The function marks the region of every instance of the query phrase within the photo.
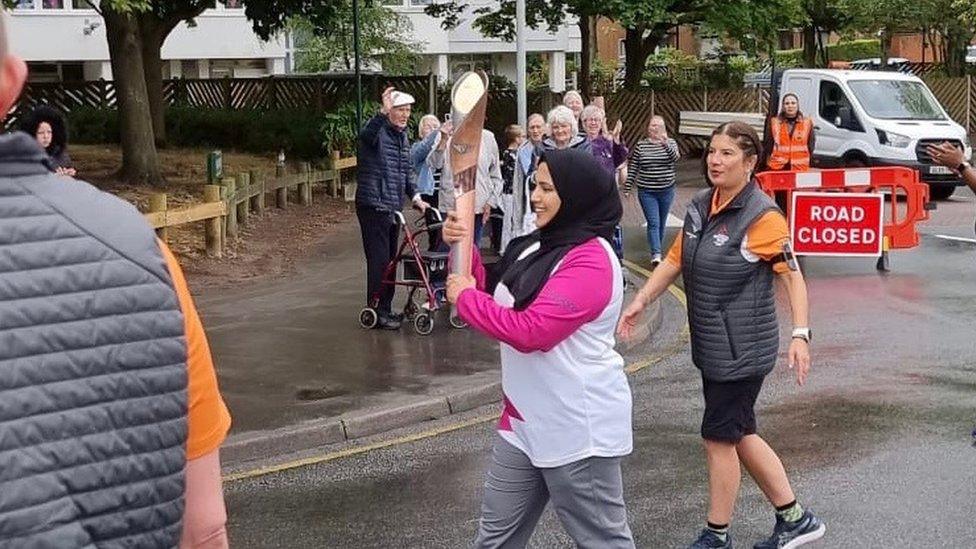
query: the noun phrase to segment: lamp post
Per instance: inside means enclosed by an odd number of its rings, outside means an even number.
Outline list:
[[[356,85],[356,108],[357,134],[362,126],[363,111],[362,88],[360,49],[359,8],[359,0],[352,0],[353,16],[354,54],[354,66]]]
[[[526,16],[525,0],[516,0],[516,62],[517,110],[517,116],[518,124],[524,128],[527,121],[527,102],[526,79],[526,52],[525,48]]]

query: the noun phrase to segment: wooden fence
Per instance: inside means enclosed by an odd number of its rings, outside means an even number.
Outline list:
[[[327,170],[313,170],[310,163],[302,163],[300,173],[286,174],[282,166],[277,166],[275,178],[267,178],[263,172],[256,170],[221,179],[219,185],[204,185],[204,203],[184,208],[169,210],[167,206],[167,195],[159,193],[150,198],[149,212],[145,214],[147,221],[164,241],[168,238],[168,228],[189,223],[204,222],[204,238],[207,255],[221,258],[228,239],[238,237],[240,225],[248,223],[251,214],[262,214],[269,203],[265,200],[271,195],[274,207],[284,209],[289,205],[289,191],[294,190],[299,203],[304,206],[312,205],[312,186],[322,184],[327,185],[329,194],[334,197],[343,196],[348,202],[354,198],[355,184],[343,184],[341,171],[356,167],[356,158],[340,158],[336,153],[331,160],[331,168]]]
[[[333,110],[341,104],[355,101],[356,81],[351,75],[323,75],[319,76],[272,76],[261,78],[179,79],[163,80],[163,100],[167,106],[190,106],[217,109],[250,110],[278,110],[291,109],[325,111]],[[115,109],[119,102],[114,81],[99,80],[93,81],[46,83],[30,83],[26,85],[9,117],[8,123],[12,123],[38,104],[48,104],[67,113],[79,108]],[[432,75],[406,76],[388,76],[380,74],[363,74],[363,99],[378,102],[384,86],[393,86],[414,96],[417,101],[416,108],[427,112],[436,102],[436,77]]]
[[[668,91],[656,91],[652,90],[635,92],[623,91],[611,95],[606,98],[608,120],[612,122],[619,118],[623,123],[623,137],[627,143],[634,144],[645,135],[648,121],[652,115],[659,115],[663,117],[670,136],[676,139],[683,154],[687,155],[696,151],[701,145],[699,138],[677,135],[680,111],[737,112],[764,112],[768,103],[768,90],[753,88],[739,88],[726,90]]]

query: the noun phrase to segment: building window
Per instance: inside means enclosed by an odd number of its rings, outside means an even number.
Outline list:
[[[234,78],[249,78],[266,76],[269,73],[266,59],[238,59],[236,60],[213,60],[210,64],[210,77],[216,79],[227,77]]]
[[[244,9],[244,4],[243,0],[226,0],[225,7],[227,9]]]
[[[467,55],[459,55],[451,56],[450,63],[450,72],[452,81],[456,79],[466,72],[470,71],[483,70],[489,75],[493,74],[492,56],[485,54],[471,54]]]
[[[431,0],[410,0],[410,5],[413,6],[426,6],[431,4],[434,2]]]
[[[84,64],[79,62],[75,63],[58,63],[28,62],[28,69],[29,81],[36,83],[45,83],[70,82],[84,81]]]
[[[622,60],[626,59],[626,46],[625,39],[620,39],[618,42],[618,59]]]
[[[21,10],[35,10],[35,0],[18,0],[16,4],[14,9]]]
[[[64,4],[64,0],[42,0],[42,9],[64,9],[65,5]]]

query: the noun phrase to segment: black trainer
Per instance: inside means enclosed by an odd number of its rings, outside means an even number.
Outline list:
[[[788,522],[777,515],[774,530],[770,538],[754,545],[754,549],[792,549],[814,541],[824,536],[826,529],[825,524],[810,511],[805,509],[803,516],[797,522]]]
[[[726,540],[723,542],[715,533],[708,529],[703,529],[699,537],[695,542],[688,546],[688,549],[732,549],[733,546],[731,534],[726,534]]]

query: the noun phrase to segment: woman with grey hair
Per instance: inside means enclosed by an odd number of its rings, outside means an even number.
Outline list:
[[[573,90],[571,90],[566,92],[563,98],[563,105],[571,110],[578,121],[580,120],[584,109],[584,102],[580,93]]]
[[[424,212],[429,224],[437,219],[433,209],[438,207],[439,184],[441,177],[441,170],[432,168],[427,161],[429,154],[439,142],[442,134],[440,121],[434,114],[426,114],[419,121],[419,134],[420,140],[411,145],[410,154],[411,165],[416,179],[416,192],[421,194],[421,199],[433,207]],[[441,246],[439,229],[430,231],[428,246],[430,251],[438,250]],[[446,123],[445,133],[450,131],[450,124]]]
[[[591,152],[590,144],[584,136],[579,134],[579,125],[576,117],[570,108],[563,106],[557,106],[548,113],[547,121],[551,132],[543,141],[543,149],[548,150],[575,149]]]

